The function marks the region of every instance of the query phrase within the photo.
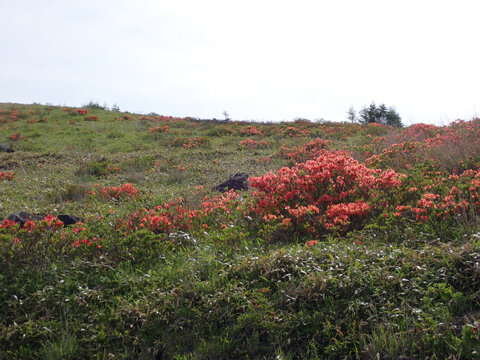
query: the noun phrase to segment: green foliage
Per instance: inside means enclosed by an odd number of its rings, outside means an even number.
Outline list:
[[[57,189],[53,190],[47,194],[47,199],[56,203],[72,201],[80,201],[84,199],[87,195],[90,190],[87,186],[79,184],[69,184],[63,189]]]
[[[90,101],[90,102],[82,106],[83,108],[97,110],[108,110],[108,106],[106,104],[102,106],[98,102]]]
[[[360,118],[360,122],[367,124],[368,123],[376,123],[398,127],[402,127],[401,117],[399,115],[393,107],[388,108],[383,104],[379,105],[378,107],[373,103],[367,107],[362,108],[359,113]],[[354,113],[349,113],[349,117],[354,116]]]
[[[301,118],[291,123],[271,124],[183,119],[155,114],[143,115],[105,111],[98,103],[85,106],[99,121],[85,121],[78,109],[36,105],[0,104],[0,136],[17,151],[13,153],[0,153],[0,218],[21,209],[43,217],[50,213],[53,217],[22,227],[4,221],[0,227],[0,358],[13,359],[99,358],[134,359],[260,358],[299,359],[322,359],[479,358],[480,227],[478,222],[480,181],[477,121],[461,122],[442,128],[417,124],[405,129],[373,123],[367,125],[309,121]],[[252,198],[259,204],[282,193],[279,188],[296,185],[297,205],[312,193],[311,176],[323,176],[330,195],[339,201],[368,201],[368,194],[377,190],[369,175],[379,176],[391,168],[405,176],[371,206],[376,208],[339,233],[329,229],[316,234],[299,227],[286,231],[283,221],[273,221],[271,212],[252,213]],[[286,177],[262,196],[250,189],[237,195],[214,193],[211,189],[235,173],[244,172],[255,178],[281,170],[289,173],[296,164],[317,158],[324,149],[343,152],[361,163],[348,167],[352,172],[364,162],[369,169],[348,187],[345,178],[323,167],[314,172],[300,171],[295,185]],[[55,226],[55,214],[75,214],[86,221],[67,227]],[[270,146],[238,150],[240,142],[250,138]],[[318,216],[333,210],[328,204]],[[362,192],[351,189],[363,183]]]
[[[103,160],[93,160],[81,165],[75,172],[76,175],[86,175],[95,177],[99,178],[107,175],[112,172],[113,165],[109,164],[109,162],[105,159]]]

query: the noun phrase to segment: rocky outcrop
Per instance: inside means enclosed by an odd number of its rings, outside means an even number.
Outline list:
[[[224,182],[214,187],[212,190],[215,191],[225,192],[233,189],[237,191],[241,190],[245,190],[244,191],[248,190],[248,174],[244,173],[238,173]]]
[[[4,144],[0,144],[0,152],[4,152],[11,153],[15,152],[12,148]]]
[[[37,216],[24,211],[16,212],[9,215],[6,219],[7,220],[13,221],[21,225],[19,227],[23,227],[26,221],[30,220],[35,221],[40,221],[44,219],[44,217]],[[72,215],[62,214],[57,216],[59,220],[63,222],[64,227],[75,224],[84,220]]]
[[[21,226],[22,228],[26,221],[30,220],[37,221],[44,219],[41,217],[36,216],[24,211],[19,211],[21,212],[15,212],[11,214],[7,217],[7,220],[10,220],[20,224],[20,228]]]

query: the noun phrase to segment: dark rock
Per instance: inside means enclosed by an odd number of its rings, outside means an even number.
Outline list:
[[[64,226],[67,226],[75,224],[83,220],[73,215],[62,214],[57,216],[59,220],[63,222]]]
[[[7,220],[11,220],[16,222],[20,224],[22,228],[27,220],[40,221],[44,219],[44,217],[36,216],[24,211],[19,211],[21,212],[17,212],[10,214],[7,218]],[[75,224],[83,220],[75,216],[71,215],[61,214],[63,215],[58,215],[58,219],[64,223],[64,227]]]
[[[4,144],[0,144],[0,152],[4,152],[11,153],[15,152],[12,148]]]
[[[42,220],[43,218],[36,216],[24,211],[19,211],[21,212],[17,212],[10,214],[7,218],[7,220],[11,220],[16,222],[20,224],[20,227],[24,227],[23,226],[27,220]]]
[[[216,191],[225,192],[233,189],[238,191],[241,190],[248,190],[248,174],[244,173],[237,173],[232,177],[224,182],[214,187],[212,190]]]

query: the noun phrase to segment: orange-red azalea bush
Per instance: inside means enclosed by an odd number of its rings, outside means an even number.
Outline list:
[[[118,219],[117,228],[126,235],[139,230],[147,230],[157,234],[163,233],[166,234],[176,231],[182,231],[191,230],[195,227],[197,230],[203,227],[205,229],[210,225],[218,226],[233,222],[238,216],[239,196],[234,190],[212,197],[204,197],[200,208],[196,209],[192,209],[185,204],[182,198],[156,206],[152,209],[148,209],[144,208],[138,211],[132,213],[125,218]]]
[[[255,214],[268,222],[281,222],[286,228],[299,232],[307,231],[312,234],[320,234],[330,229],[345,230],[360,225],[369,214],[380,211],[387,203],[391,190],[400,184],[402,175],[390,170],[371,169],[360,163],[344,152],[322,150],[317,158],[272,172],[259,177],[250,178],[251,186],[256,189],[249,209]]]
[[[95,190],[90,191],[89,194],[96,197],[107,199],[114,199],[119,200],[134,199],[140,197],[141,195],[140,191],[135,188],[131,183],[127,183],[117,187],[112,186],[106,187],[101,187],[97,185],[95,186]]]

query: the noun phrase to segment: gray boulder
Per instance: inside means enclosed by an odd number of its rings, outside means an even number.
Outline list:
[[[64,226],[67,226],[75,224],[83,220],[73,215],[61,214],[62,215],[58,215],[58,219],[63,222]]]
[[[0,144],[0,152],[4,152],[11,153],[15,152],[12,148],[4,144]]]
[[[42,218],[31,214],[27,212],[23,211],[19,211],[21,212],[17,212],[10,214],[7,218],[7,220],[15,221],[15,222],[20,224],[20,227],[23,227],[26,221],[29,220],[33,220],[37,221],[42,220]]]

